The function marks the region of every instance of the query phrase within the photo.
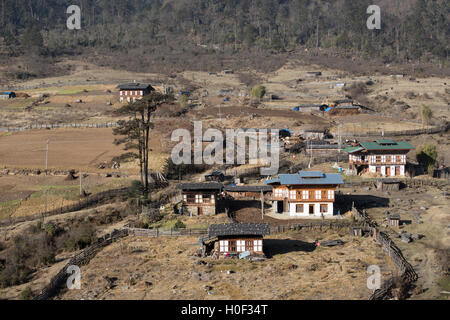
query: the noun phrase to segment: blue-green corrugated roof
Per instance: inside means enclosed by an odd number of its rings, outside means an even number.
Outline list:
[[[278,178],[274,178],[266,180],[264,184],[296,185],[328,185],[343,184],[343,180],[340,174],[325,173],[314,171],[302,171],[296,174],[279,174]]]
[[[360,142],[360,146],[367,150],[408,150],[415,149],[412,145],[407,142],[401,141],[403,142],[398,142],[391,140],[376,140],[378,141],[370,142]]]
[[[344,149],[342,149],[346,152],[351,153],[363,150],[365,149],[361,147],[349,147]]]

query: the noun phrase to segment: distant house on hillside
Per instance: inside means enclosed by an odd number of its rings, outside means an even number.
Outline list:
[[[134,82],[132,83],[126,84],[122,84],[117,87],[120,91],[120,102],[134,102],[137,100],[142,99],[142,97],[155,90],[150,84],[143,84]]]
[[[219,195],[222,191],[223,187],[221,183],[215,182],[206,182],[202,183],[182,183],[177,185],[177,189],[181,189],[183,208],[185,208],[190,216],[213,215],[217,214],[217,203]]]
[[[17,97],[15,96],[17,95],[13,92],[0,92],[0,99],[5,100],[13,98]]]
[[[407,142],[398,142],[388,139],[382,139],[371,142],[360,142],[358,146],[355,146],[344,149],[349,155],[349,167],[356,170],[358,174],[361,173],[368,172],[376,174],[377,173],[382,176],[405,176],[406,156],[409,151],[415,149],[412,145]]]
[[[267,179],[265,183],[273,187],[271,202],[272,201],[273,214],[285,214],[290,217],[306,217],[313,216],[317,217],[326,216],[333,216],[334,212],[335,190],[337,186],[344,183],[340,174],[323,173],[319,171],[301,171],[295,174],[279,174],[278,178]]]

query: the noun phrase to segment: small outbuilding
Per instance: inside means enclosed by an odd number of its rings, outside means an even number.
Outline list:
[[[352,236],[361,237],[363,236],[363,232],[362,227],[358,226],[352,226],[354,227],[350,227],[350,233]]]
[[[400,223],[400,215],[398,214],[389,214],[388,217],[388,222],[389,226],[398,227],[399,227]]]
[[[0,92],[0,99],[4,100],[11,99],[16,97],[16,94],[13,92]]]
[[[237,257],[241,254],[246,253],[245,256],[264,256],[263,247],[263,237],[270,234],[270,228],[269,224],[241,223],[233,223],[229,224],[214,224],[209,226],[208,231],[208,236],[201,239],[203,254],[205,256],[211,256],[216,258],[225,257]]]
[[[381,191],[396,191],[400,190],[400,186],[401,182],[399,180],[390,178],[387,178],[383,179],[377,179],[376,184],[377,185],[377,189]]]

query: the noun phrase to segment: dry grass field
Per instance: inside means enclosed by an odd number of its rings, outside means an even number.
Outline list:
[[[413,292],[412,299],[447,299],[448,297],[439,293],[448,289],[440,284],[444,276],[443,270],[448,269],[448,253],[450,249],[450,235],[449,231],[450,221],[450,213],[448,209],[448,196],[450,189],[447,185],[440,189],[430,186],[407,188],[397,191],[383,192],[375,190],[369,191],[372,196],[388,199],[389,205],[380,207],[367,207],[367,212],[381,227],[384,223],[384,219],[387,211],[400,214],[402,223],[400,228],[390,227],[384,228],[402,251],[405,257],[412,265],[418,274],[417,288]],[[420,239],[407,243],[403,242],[396,236],[402,232],[421,235]],[[352,189],[342,189],[342,193],[356,195],[366,195],[367,191]],[[413,216],[420,213],[420,219],[423,223],[419,224]]]
[[[193,299],[197,300],[216,299],[232,300],[237,299],[321,299],[325,300],[338,299],[365,299],[371,294],[366,285],[368,265],[377,264],[381,266],[384,278],[391,274],[392,266],[380,249],[368,238],[355,239],[333,233],[321,234],[320,237],[330,239],[340,237],[346,242],[342,247],[326,248],[315,248],[310,244],[319,234],[283,234],[270,236],[265,241],[265,249],[272,258],[262,262],[252,262],[244,260],[212,260],[208,258],[202,259],[190,257],[198,247],[198,239],[182,237],[175,238],[163,237],[158,238],[130,237],[119,241],[104,249],[86,266],[81,267],[82,281],[82,290],[65,291],[56,299],[165,299]],[[105,279],[113,279],[112,285]],[[269,284],[266,280],[268,275],[271,280]],[[229,269],[234,273],[228,274]]]
[[[290,61],[280,69],[266,74],[252,70],[236,70],[231,74],[185,71],[175,75],[137,73],[101,67],[83,62],[67,60],[59,63],[59,67],[72,69],[69,75],[14,83],[18,93],[31,96],[0,102],[0,127],[61,123],[105,123],[120,120],[112,113],[121,106],[116,85],[134,80],[158,86],[169,85],[175,93],[196,87],[188,104],[167,106],[155,113],[155,126],[150,137],[150,169],[161,171],[174,143],[170,138],[174,129],[184,128],[192,131],[193,121],[202,121],[204,131],[208,128],[287,128],[298,132],[307,128],[328,129],[335,136],[340,122],[344,133],[379,132],[422,128],[420,113],[421,106],[430,106],[434,115],[429,125],[438,125],[449,118],[450,79],[436,77],[413,79],[408,75],[398,78],[376,74],[356,77],[342,70],[327,69],[316,65],[305,65],[298,61]],[[191,257],[198,248],[198,238],[151,238],[127,237],[105,248],[87,265],[82,267],[82,291],[63,291],[56,299],[366,299],[371,293],[366,286],[368,264],[381,265],[384,280],[395,272],[395,267],[371,238],[351,238],[346,229],[339,232],[313,230],[267,236],[265,249],[270,259],[260,262],[202,259]],[[111,169],[111,159],[125,152],[114,144],[112,129],[83,129],[32,130],[17,132],[0,132],[0,219],[42,212],[46,204],[48,210],[79,201],[79,180],[67,180],[65,176],[24,175],[15,171],[23,169],[45,169],[46,140],[50,139],[48,165],[51,170],[72,170],[89,174],[83,181],[83,188],[91,194],[128,185],[137,178],[137,162],[122,162],[119,169]],[[345,195],[373,196],[387,200],[388,206],[372,207],[367,204],[367,212],[382,224],[386,210],[402,214],[402,218],[413,223],[404,224],[401,230],[386,229],[418,272],[419,282],[411,298],[420,299],[442,298],[442,261],[448,248],[448,199],[440,188],[425,187],[421,189],[406,189],[388,194],[363,188],[342,190]],[[326,103],[345,96],[353,83],[368,83],[366,92],[358,96],[373,107],[376,113],[345,116],[325,116],[292,111],[293,106],[306,103]],[[29,284],[33,290],[41,289],[72,255],[63,252],[52,266],[38,269],[33,275],[30,283],[1,290],[0,298],[17,299],[21,291]],[[450,162],[450,150],[447,133],[438,134],[395,138],[408,141],[417,147],[427,143],[436,144],[440,163]],[[176,218],[191,227],[205,227],[209,224],[227,222],[227,217],[223,214],[212,217],[175,217],[169,214],[160,222],[162,226]],[[252,84],[264,84],[268,93],[280,98],[269,102],[266,98],[257,106],[252,106],[249,94]],[[63,221],[97,214],[96,208],[52,217],[47,221]],[[33,221],[1,229],[5,239],[24,232],[37,221]],[[342,239],[346,244],[334,248],[310,247],[315,239]],[[402,243],[395,235],[402,230],[425,235],[411,243]],[[96,230],[99,235],[123,226],[123,222],[115,224],[107,224]],[[292,164],[307,163],[308,158],[302,154],[288,157]],[[310,169],[337,172],[330,163],[315,165]],[[257,209],[240,212],[243,222],[251,214],[258,214]],[[421,211],[423,224],[415,223],[412,214]],[[174,190],[174,183],[169,188],[154,194],[155,198]],[[345,168],[347,156],[343,154],[335,159]],[[320,77],[306,77],[308,71],[322,71]],[[115,209],[125,210],[124,204],[112,204]],[[408,154],[408,160],[415,160],[415,150]],[[106,177],[105,173],[117,173],[120,177]],[[217,94],[222,90],[232,90],[232,94]],[[335,84],[345,82],[345,88],[338,88]],[[100,169],[99,164],[106,164],[106,168]],[[169,204],[164,212],[172,211]],[[272,224],[282,223],[267,219]]]

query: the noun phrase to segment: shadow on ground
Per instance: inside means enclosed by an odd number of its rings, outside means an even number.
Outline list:
[[[381,197],[370,195],[347,195],[341,194],[336,197],[336,208],[340,209],[342,212],[346,212],[352,209],[352,203],[354,203],[357,208],[363,208],[367,209],[370,208],[385,207],[389,207],[390,199],[388,198]]]
[[[310,243],[299,240],[287,239],[264,239],[264,250],[267,257],[270,258],[274,256],[279,254],[283,254],[300,251],[305,252],[311,252],[315,250],[316,246],[314,243]]]

